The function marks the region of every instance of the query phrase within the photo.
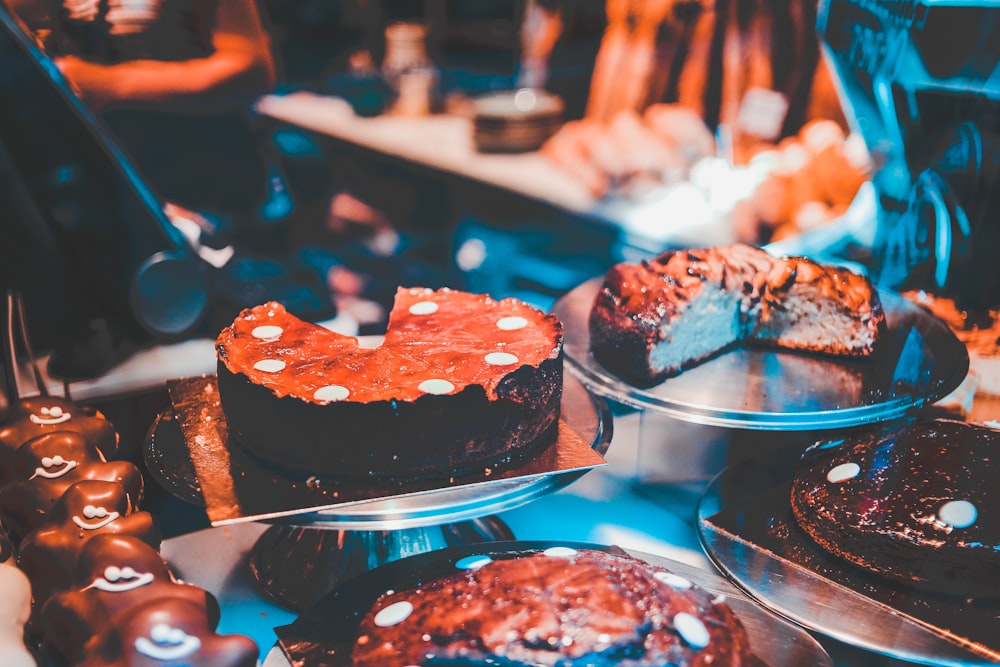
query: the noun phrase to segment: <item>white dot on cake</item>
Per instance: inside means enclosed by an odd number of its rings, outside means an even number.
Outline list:
[[[850,480],[857,476],[860,472],[860,467],[857,463],[849,462],[833,467],[827,474],[827,480],[832,483],[838,483]]]
[[[279,338],[282,335],[283,331],[282,327],[274,325],[261,325],[254,328],[251,333],[253,337],[265,340],[271,340]]]
[[[414,315],[427,315],[432,314],[438,311],[439,307],[437,303],[432,301],[422,301],[414,304],[409,307],[409,312]]]
[[[389,627],[399,624],[411,615],[414,609],[413,605],[407,601],[398,601],[380,610],[373,619],[375,624],[380,627]]]
[[[261,372],[274,373],[279,372],[285,368],[286,366],[285,362],[277,359],[263,359],[256,362],[253,366],[253,368]]]
[[[575,549],[567,547],[552,547],[542,551],[545,556],[557,558],[569,558],[574,556],[578,553]]]
[[[441,379],[430,379],[422,382],[417,387],[424,392],[430,394],[442,395],[451,393],[456,387],[449,381]]]
[[[456,568],[466,570],[475,570],[484,566],[493,561],[491,557],[487,555],[472,555],[458,560],[455,564]]]
[[[496,323],[497,328],[507,331],[515,330],[523,328],[529,323],[525,318],[518,316],[509,316],[499,319]]]
[[[674,626],[678,633],[684,641],[694,648],[698,649],[705,648],[710,642],[710,635],[704,624],[696,616],[682,612],[676,615],[673,620]]]
[[[685,590],[691,588],[693,584],[685,578],[671,572],[657,571],[653,575],[656,580],[667,585],[676,590]]]
[[[518,357],[512,354],[504,352],[494,352],[486,355],[485,358],[486,363],[490,365],[503,366],[516,364],[518,361]]]
[[[976,522],[978,515],[975,505],[968,501],[962,500],[947,501],[938,511],[938,518],[944,523],[955,528],[966,528],[972,525]]]
[[[319,401],[341,401],[347,399],[351,392],[347,388],[340,385],[327,385],[316,390],[314,394],[314,398]]]

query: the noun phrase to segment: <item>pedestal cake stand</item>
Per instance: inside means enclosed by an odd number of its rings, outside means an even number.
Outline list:
[[[241,447],[228,443],[226,433],[198,436],[199,444],[214,446],[229,462],[209,469],[194,463],[201,454],[192,454],[190,434],[183,431],[178,413],[193,406],[176,398],[185,392],[171,391],[173,405],[157,417],[148,434],[143,457],[152,477],[169,492],[184,501],[204,505],[214,526],[257,520],[271,524],[254,545],[248,564],[263,592],[279,604],[301,612],[344,580],[388,562],[450,546],[514,539],[511,530],[493,514],[511,509],[563,488],[597,465],[601,465],[612,437],[612,417],[606,402],[568,375],[564,383],[559,433],[554,443],[532,460],[514,465],[507,471],[443,481],[399,483],[381,488],[351,487],[310,477],[289,480],[239,454]],[[187,395],[200,395],[199,386],[214,382],[214,376],[181,380]],[[210,410],[206,423],[225,422],[218,405],[199,405],[200,420]],[[218,496],[219,487],[228,489]]]

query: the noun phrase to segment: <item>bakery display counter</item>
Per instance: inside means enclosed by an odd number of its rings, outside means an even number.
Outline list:
[[[439,114],[424,116],[401,116],[385,115],[372,118],[357,116],[345,99],[302,90],[282,95],[268,95],[257,101],[254,109],[266,118],[369,153],[418,170],[428,170],[440,177],[455,179],[466,185],[473,183],[509,193],[520,199],[533,200],[567,213],[617,229],[623,243],[652,253],[667,245],[724,243],[733,240],[732,224],[717,211],[717,202],[692,186],[675,193],[672,189],[663,189],[646,197],[596,197],[583,182],[537,151],[514,153],[481,153],[475,146],[472,119],[456,114]],[[669,224],[664,222],[663,210],[686,205],[692,215],[673,218]]]

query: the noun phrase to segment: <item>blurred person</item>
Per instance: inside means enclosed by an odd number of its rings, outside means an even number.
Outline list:
[[[226,241],[236,238],[251,245],[262,228],[263,214],[275,176],[266,141],[253,125],[249,106],[254,99],[273,90],[277,76],[271,40],[255,0],[5,0],[47,52],[78,95],[100,118],[159,198],[204,215]]]
[[[669,183],[702,157],[720,152],[733,163],[745,163],[762,144],[773,144],[798,132],[810,119],[829,118],[846,128],[846,122],[828,71],[822,63],[815,28],[817,7],[809,0],[605,0],[606,24],[591,76],[586,107],[581,118],[569,120],[541,150],[552,159],[581,178],[596,197],[607,196],[648,177]],[[561,7],[571,6],[574,0],[563,0]]]

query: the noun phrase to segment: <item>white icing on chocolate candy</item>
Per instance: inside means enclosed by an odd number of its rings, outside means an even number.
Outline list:
[[[827,480],[832,483],[840,483],[855,478],[860,472],[860,467],[857,463],[849,462],[834,467],[827,473]]]
[[[254,328],[251,333],[253,337],[263,340],[277,340],[282,335],[283,331],[282,327],[275,325],[261,325]]]
[[[341,401],[349,398],[350,392],[347,388],[340,385],[327,385],[315,391],[314,398],[318,401]]]
[[[29,479],[33,479],[36,477],[41,477],[49,479],[56,479],[66,474],[77,467],[78,463],[74,460],[66,460],[60,455],[56,455],[52,457],[43,457],[41,460],[41,467],[36,467],[34,474]],[[56,467],[56,471],[51,469]]]
[[[438,311],[439,307],[437,303],[433,301],[423,301],[415,303],[408,308],[409,312],[414,315],[429,315]]]
[[[962,529],[972,526],[976,521],[978,517],[977,507],[969,501],[961,500],[954,500],[945,503],[938,509],[938,518],[945,524],[953,528]]]
[[[107,508],[101,507],[96,507],[92,505],[88,505],[83,508],[83,518],[76,515],[72,515],[72,521],[79,527],[84,530],[98,530],[108,525],[114,521],[119,517],[119,513],[115,511],[108,512]],[[89,521],[95,519],[101,519],[93,524]]]
[[[256,362],[253,367],[257,370],[262,372],[273,373],[279,372],[286,367],[286,363],[283,361],[275,359],[263,359]]]
[[[516,364],[518,361],[518,357],[512,354],[503,352],[493,352],[486,355],[485,358],[486,363],[490,365],[503,366]]]
[[[198,637],[185,633],[182,629],[173,627],[165,623],[161,623],[153,626],[150,630],[149,637],[137,637],[134,643],[136,650],[141,654],[154,660],[167,662],[183,659],[197,652],[201,647],[201,642]]]
[[[373,619],[375,624],[380,627],[388,627],[396,625],[402,622],[411,615],[414,609],[413,605],[407,601],[398,601],[380,610]]]
[[[127,592],[149,584],[154,581],[154,575],[148,572],[140,573],[128,566],[121,568],[112,565],[105,568],[103,577],[96,578],[90,586],[106,592],[113,593]]]
[[[455,385],[448,381],[443,379],[429,379],[420,383],[418,387],[420,390],[428,394],[442,395],[451,393],[455,389]]]
[[[33,413],[29,415],[29,420],[38,425],[54,425],[64,423],[70,420],[73,415],[69,412],[64,412],[60,406],[52,406],[50,407],[42,407],[40,410],[41,415],[37,415]]]
[[[527,326],[528,322],[526,318],[518,316],[510,316],[499,319],[496,323],[497,328],[506,331],[511,331],[521,329]]]
[[[695,649],[701,649],[707,647],[710,642],[710,634],[702,621],[692,614],[681,612],[676,615],[673,620],[674,627],[683,640]]]

